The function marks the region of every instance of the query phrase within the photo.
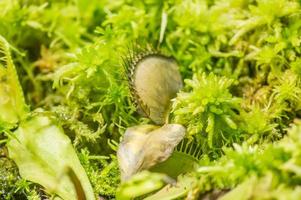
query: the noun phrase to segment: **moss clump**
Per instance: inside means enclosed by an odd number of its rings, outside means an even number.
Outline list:
[[[44,115],[58,119],[58,123],[71,140],[97,195],[113,198],[119,185],[119,174],[114,156],[116,147],[126,128],[139,124],[148,123],[147,119],[140,117],[131,101],[130,94],[121,62],[121,58],[133,42],[149,43],[177,60],[184,82],[184,87],[174,100],[171,121],[186,125],[188,132],[187,139],[194,139],[201,148],[203,152],[199,170],[191,172],[195,185],[192,189],[181,193],[192,198],[215,191],[233,191],[234,196],[238,198],[240,192],[253,199],[270,198],[281,199],[285,193],[285,198],[296,199],[300,195],[299,152],[300,146],[298,142],[300,134],[298,120],[301,116],[301,62],[300,58],[301,54],[301,2],[296,0],[176,0],[162,1],[156,0],[138,1],[132,0],[104,1],[92,0],[88,3],[84,0],[49,1],[43,0],[26,1],[20,0],[1,0],[0,5],[0,35],[8,44],[0,42],[0,142],[3,146],[12,137],[25,111],[30,112],[23,105],[25,101],[32,111],[41,107]],[[31,195],[30,191],[43,191],[40,187],[20,179],[17,171],[5,155],[0,160],[0,168],[1,198],[16,199]],[[149,192],[144,184],[146,180],[138,176],[138,183],[133,180],[133,193],[144,195]],[[7,60],[15,65],[20,82],[13,75],[7,80]],[[156,174],[152,181],[161,187],[166,180]],[[22,102],[15,106],[3,106],[8,102]],[[12,93],[23,89],[24,97]],[[17,113],[19,117],[6,117],[11,113]],[[37,190],[23,189],[33,187]],[[36,197],[39,192],[33,192]],[[11,55],[8,56],[7,47]]]

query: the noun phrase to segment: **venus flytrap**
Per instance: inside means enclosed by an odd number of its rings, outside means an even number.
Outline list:
[[[179,169],[185,168],[189,175],[179,176],[176,188],[170,185],[151,197],[148,183],[153,184],[152,191],[161,188],[166,182],[148,175],[140,176],[139,183],[133,181],[120,187],[120,193],[124,198],[143,197],[158,199],[187,198],[195,199],[206,198],[211,195],[220,197],[227,192],[224,199],[242,199],[246,198],[261,199],[300,199],[300,190],[298,128],[293,131],[287,130],[291,122],[300,117],[300,44],[301,25],[300,20],[300,2],[295,0],[210,0],[160,1],[156,0],[140,1],[129,0],[103,1],[91,0],[87,4],[85,0],[71,1],[24,1],[0,0],[0,32],[13,47],[21,52],[23,56],[14,49],[11,58],[18,69],[19,79],[25,94],[26,101],[31,108],[43,108],[47,116],[57,116],[52,125],[58,127],[62,126],[77,150],[83,148],[88,149],[81,161],[91,181],[95,193],[106,199],[114,198],[120,177],[114,150],[108,141],[118,141],[127,128],[139,123],[146,124],[152,121],[138,115],[132,103],[120,60],[128,44],[144,42],[160,48],[164,54],[173,56],[177,61],[182,77],[187,80],[175,99],[173,114],[169,121],[184,123],[190,135],[175,150],[168,163],[162,163],[165,167],[165,172],[173,172],[175,180]],[[20,120],[11,101],[6,100],[12,96],[0,87],[0,110],[0,115],[11,123],[0,122],[0,149],[13,137],[3,135],[3,130],[10,134],[14,133],[13,127],[17,128],[16,121]],[[41,188],[26,181],[16,184],[19,189],[13,194],[9,188],[15,188],[14,184],[4,178],[1,182],[0,188],[4,188],[0,198],[19,198],[18,194],[29,195],[29,188],[36,187],[38,192]],[[163,40],[159,37],[162,11],[167,14],[167,22]],[[7,73],[6,60],[1,50],[0,57],[0,76]],[[18,177],[17,172],[10,173],[5,167],[1,174],[14,175]],[[22,163],[33,163],[37,164],[37,160],[25,158]],[[181,153],[194,152],[196,156],[181,157]],[[187,167],[180,167],[179,160],[194,165]],[[37,121],[32,127],[40,127]],[[7,158],[1,154],[0,161]],[[22,121],[22,127],[29,123]],[[40,136],[48,133],[41,131]],[[35,137],[29,144],[36,142]],[[98,156],[106,156],[100,160]],[[56,131],[60,136],[62,131]],[[57,157],[53,153],[50,157]],[[10,88],[17,89],[16,85]]]
[[[180,124],[170,124],[169,119],[171,100],[182,87],[182,81],[177,62],[171,57],[166,56],[150,46],[145,47],[137,45],[130,49],[127,55],[123,58],[125,73],[127,77],[133,103],[141,115],[150,119],[154,125],[150,124],[143,124],[127,128],[117,151],[117,155],[121,176],[122,182],[131,181],[131,177],[140,171],[149,169],[166,173],[170,176],[176,177],[180,174],[186,172],[197,165],[197,150],[192,150],[192,145],[186,143],[185,149],[181,148],[179,152],[174,151],[186,134],[186,129]],[[168,166],[172,166],[176,161],[179,165],[173,170],[168,171]],[[190,150],[186,150],[188,145]],[[183,147],[183,140],[181,145]]]

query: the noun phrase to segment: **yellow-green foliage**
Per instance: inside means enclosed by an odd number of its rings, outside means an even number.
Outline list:
[[[232,193],[236,198],[244,192],[249,198],[260,199],[259,192],[267,198],[282,199],[281,194],[286,194],[285,198],[297,199],[300,194],[300,163],[298,159],[300,146],[298,142],[300,136],[299,123],[287,132],[291,124],[300,117],[301,73],[301,6],[300,1],[294,0],[150,0],[143,1],[131,0],[62,0],[0,0],[0,93],[6,94],[0,96],[0,148],[4,149],[7,141],[28,109],[24,105],[24,99],[31,109],[43,108],[45,115],[57,118],[65,133],[70,138],[75,149],[97,195],[113,199],[119,183],[119,174],[114,156],[117,144],[125,129],[131,126],[149,122],[137,114],[136,109],[130,99],[130,95],[120,58],[125,55],[132,43],[149,43],[158,48],[167,55],[172,56],[177,60],[184,82],[184,87],[173,101],[173,108],[170,121],[185,125],[188,131],[187,137],[200,145],[203,153],[200,170],[193,173],[197,183],[193,189],[182,194],[196,197],[214,189],[225,192],[239,185]],[[5,185],[5,193],[1,190],[0,199],[16,199],[24,194],[30,196],[45,195],[40,187],[20,179],[15,166],[4,164],[10,167],[4,168],[3,173],[17,177],[1,180],[0,184]],[[162,16],[167,16],[163,40],[159,43]],[[15,65],[20,83],[14,74],[8,80],[5,74],[11,69],[11,64]],[[142,195],[150,191],[144,188],[139,187],[136,192]],[[20,184],[19,190],[11,184],[18,179]],[[227,198],[231,199],[231,192]],[[5,93],[8,87],[10,92]],[[23,100],[21,86],[24,94]]]

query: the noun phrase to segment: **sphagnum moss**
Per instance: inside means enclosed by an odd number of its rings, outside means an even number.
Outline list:
[[[301,37],[300,2],[296,0],[238,0],[160,1],[156,0],[144,1],[125,0],[115,1],[82,0],[74,1],[40,1],[1,0],[0,5],[0,34],[9,45],[12,61],[15,65],[24,95],[25,101],[32,111],[37,108],[44,108],[43,114],[51,118],[56,117],[65,134],[70,138],[93,187],[95,195],[105,198],[114,198],[117,189],[117,197],[127,198],[153,196],[147,194],[156,190],[173,181],[161,174],[143,172],[134,177],[126,185],[118,186],[120,176],[116,162],[116,151],[120,138],[127,128],[139,124],[151,123],[148,119],[141,117],[132,103],[121,61],[127,46],[134,41],[143,41],[157,45],[160,38],[160,50],[177,60],[184,83],[183,88],[172,102],[173,106],[170,122],[183,124],[188,130],[186,141],[195,140],[202,153],[199,163],[200,168],[178,178],[177,187],[168,186],[152,197],[156,199],[191,198],[204,197],[211,193],[225,194],[222,199],[263,199],[300,199],[300,144],[298,144],[301,133],[298,118],[300,118],[300,53]],[[24,195],[32,199],[44,197],[46,189],[20,178],[16,170],[8,170],[0,165],[4,174],[0,184],[3,199],[16,199]],[[6,147],[6,142],[14,137],[14,133],[23,117],[6,118],[8,113],[7,102],[19,102],[9,113],[24,113],[23,98],[19,95],[9,96],[10,101],[1,94],[0,101],[0,143],[2,149]],[[20,90],[16,78],[14,82],[7,82],[5,75],[7,71],[7,53],[2,43],[0,54],[0,91],[7,96],[6,89]],[[167,16],[163,21],[167,24],[162,38],[160,31],[162,16]],[[13,162],[5,154],[0,157],[1,163]],[[83,147],[86,152],[83,160]]]

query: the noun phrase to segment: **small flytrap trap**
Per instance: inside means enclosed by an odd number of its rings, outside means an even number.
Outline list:
[[[117,154],[122,181],[126,181],[130,179],[132,175],[143,170],[149,170],[166,174],[170,177],[175,178],[180,174],[192,170],[197,164],[201,152],[199,147],[192,142],[184,139],[186,130],[181,124],[177,124],[169,123],[169,116],[171,108],[172,99],[176,97],[177,92],[181,89],[183,85],[179,67],[175,59],[167,56],[149,46],[143,47],[137,45],[129,50],[127,56],[122,59],[127,76],[133,102],[137,107],[138,112],[143,116],[149,118],[153,124],[145,124],[127,128],[119,147]]]

